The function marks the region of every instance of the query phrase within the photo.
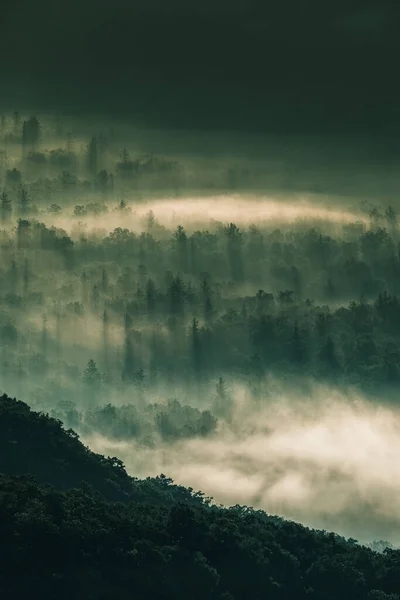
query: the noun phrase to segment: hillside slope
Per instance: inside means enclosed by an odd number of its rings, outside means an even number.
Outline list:
[[[42,599],[81,599],[222,600],[338,600],[398,600],[400,588],[400,551],[386,550],[382,555],[331,533],[313,531],[294,523],[245,507],[222,508],[213,506],[199,494],[174,485],[166,478],[141,481],[130,478],[119,461],[96,455],[82,445],[74,433],[63,429],[61,423],[32,411],[25,404],[3,396],[0,401],[0,585],[5,597],[14,598],[38,597]]]
[[[109,501],[142,501],[167,504],[177,500],[202,506],[204,495],[174,484],[164,476],[139,480],[128,476],[121,461],[114,457],[106,457],[92,452],[80,442],[78,435],[71,429],[65,430],[61,422],[46,415],[32,411],[27,404],[4,395],[0,399],[0,473],[14,475],[33,475],[39,483],[50,484],[60,491],[78,487],[84,482],[99,492]]]

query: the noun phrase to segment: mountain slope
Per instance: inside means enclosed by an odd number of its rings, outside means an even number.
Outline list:
[[[142,482],[129,478],[120,462],[95,455],[82,445],[73,433],[64,431],[60,423],[31,411],[26,405],[4,396],[0,400],[0,543],[0,587],[7,598],[25,598],[33,594],[42,599],[81,599],[222,600],[311,600],[398,600],[400,587],[400,551],[390,550],[378,554],[334,534],[315,531],[245,507],[222,508],[211,505],[190,490],[174,486],[165,478]],[[31,476],[20,474],[32,472],[39,480],[39,484]],[[117,496],[126,502],[112,502]]]
[[[26,404],[4,395],[0,397],[0,473],[18,475],[33,475],[40,483],[49,484],[62,491],[80,486],[84,482],[102,494],[109,501],[151,501],[155,503],[170,503],[175,500],[181,500],[193,504],[203,504],[203,495],[181,486],[172,485],[172,481],[163,476],[140,481],[128,476],[121,461],[114,457],[105,457],[92,452],[80,442],[78,435],[73,431],[64,429],[61,422],[46,415],[32,411]]]

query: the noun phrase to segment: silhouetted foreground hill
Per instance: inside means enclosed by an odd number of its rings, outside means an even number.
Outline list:
[[[49,484],[62,491],[81,486],[83,482],[102,494],[109,501],[131,501],[169,504],[175,501],[182,501],[189,504],[204,505],[204,495],[182,486],[173,485],[171,481],[164,476],[139,480],[128,476],[121,461],[114,457],[105,457],[92,452],[80,442],[78,435],[72,430],[64,430],[61,422],[46,415],[34,412],[24,403],[3,395],[0,399],[0,472],[4,474],[17,475],[32,475],[42,484]]]
[[[400,589],[400,551],[388,550],[380,555],[334,534],[318,532],[246,507],[219,508],[211,505],[199,495],[174,485],[166,477],[141,482],[128,477],[121,462],[94,454],[81,444],[74,433],[64,431],[60,422],[31,411],[25,404],[3,396],[0,400],[0,542],[0,588],[5,598],[78,599],[209,600],[310,600],[396,600]]]

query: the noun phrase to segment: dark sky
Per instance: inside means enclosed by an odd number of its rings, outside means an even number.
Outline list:
[[[400,86],[397,80],[400,51],[398,2],[377,1],[373,3],[342,0],[274,0],[204,0],[197,2],[186,0],[2,0],[0,25],[0,61],[3,102],[20,102],[118,113],[136,114],[157,125],[287,131],[350,131],[396,133],[399,127]]]

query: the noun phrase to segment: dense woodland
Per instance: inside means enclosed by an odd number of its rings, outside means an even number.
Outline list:
[[[244,506],[218,507],[201,494],[178,486],[164,476],[140,481],[128,476],[120,460],[94,454],[82,444],[74,430],[63,430],[61,422],[30,410],[26,404],[4,396],[0,400],[0,500],[1,558],[0,581],[3,592],[11,598],[23,598],[33,590],[42,598],[123,599],[132,597],[162,599],[190,598],[228,600],[268,598],[294,600],[308,599],[335,600],[339,597],[360,600],[397,600],[400,587],[400,551],[386,548],[381,554],[331,533],[312,530]]]
[[[396,403],[400,384],[400,227],[395,205],[366,202],[357,205],[351,218],[305,217],[299,219],[232,217],[228,212],[223,222],[207,214],[200,220],[183,209],[188,195],[218,203],[217,194],[228,194],[235,214],[235,197],[258,190],[271,171],[236,161],[221,161],[220,167],[198,166],[184,157],[143,153],[134,143],[125,143],[108,127],[94,133],[73,131],[61,120],[15,114],[2,118],[0,128],[0,390],[28,402],[24,404],[4,395],[0,402],[0,527],[1,531],[0,586],[12,597],[24,597],[34,588],[42,598],[175,598],[314,600],[397,600],[400,587],[400,552],[389,548],[381,554],[333,534],[312,530],[247,507],[222,508],[203,495],[173,483],[167,476],[141,480],[128,476],[121,459],[96,455],[78,441],[97,434],[117,442],[134,441],[137,451],[186,440],[217,438],[222,426],[233,422],[239,384],[256,411],[273,396],[271,376],[296,389],[305,381],[325,384],[343,390],[354,388],[375,403]],[[260,208],[269,202],[259,195]]]
[[[70,402],[93,386],[99,399],[129,389],[132,394],[159,387],[183,385],[192,392],[205,384],[211,396],[218,381],[242,379],[252,385],[261,381],[267,372],[309,375],[338,383],[359,385],[368,390],[397,388],[400,378],[399,322],[400,308],[400,282],[399,234],[396,210],[390,206],[379,208],[366,204],[358,219],[341,225],[323,220],[308,222],[307,218],[278,227],[266,220],[247,225],[210,221],[208,229],[199,229],[190,221],[183,225],[165,226],[139,196],[149,194],[150,185],[179,193],[184,165],[162,157],[131,157],[126,149],[115,160],[105,138],[93,136],[80,153],[72,150],[71,135],[66,135],[65,148],[45,149],[45,131],[36,117],[24,120],[17,114],[3,122],[3,191],[1,197],[0,336],[3,389],[23,394],[32,401],[48,394]],[[49,140],[65,135],[60,124]],[[124,189],[137,189],[127,200]]]

